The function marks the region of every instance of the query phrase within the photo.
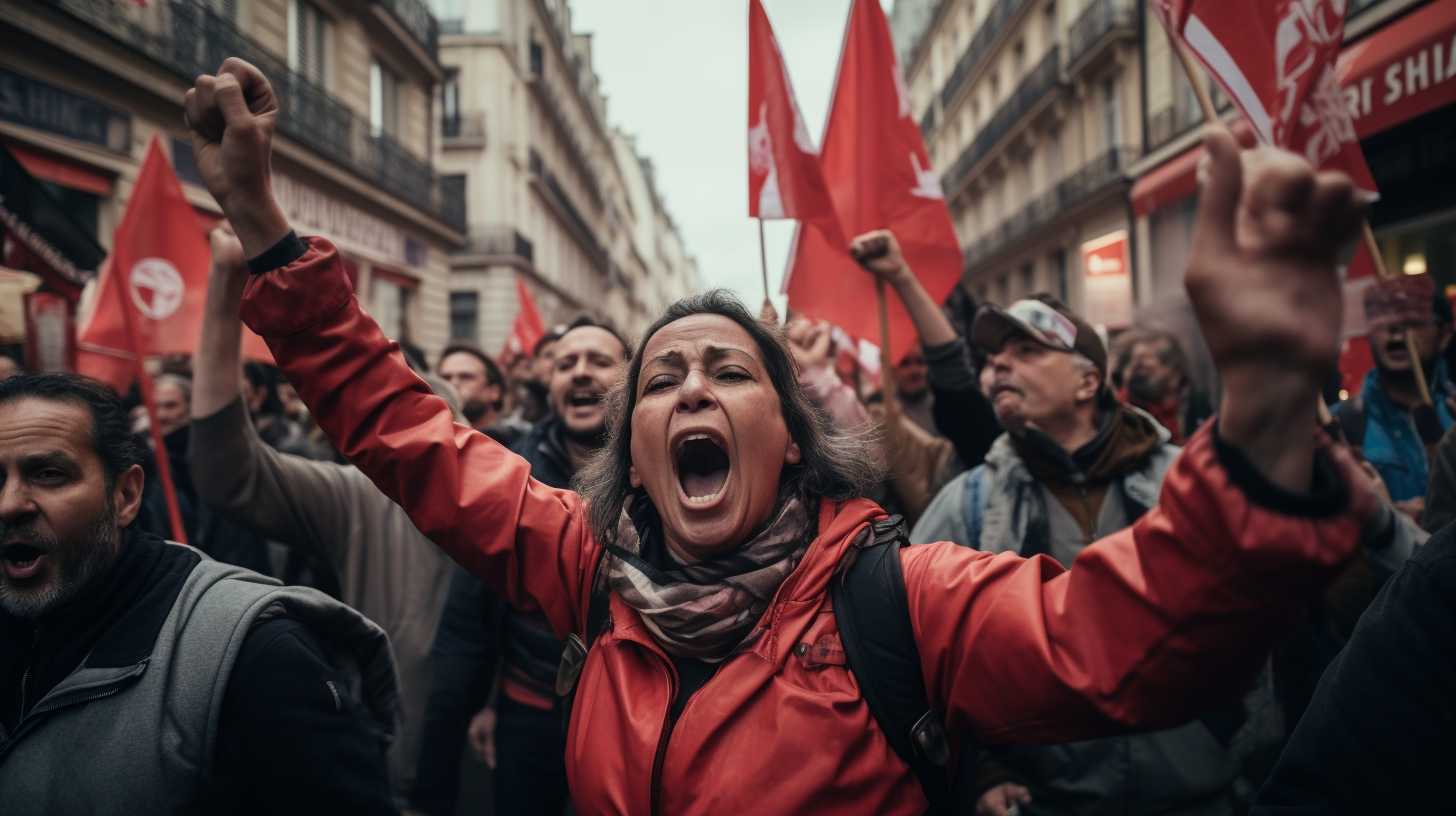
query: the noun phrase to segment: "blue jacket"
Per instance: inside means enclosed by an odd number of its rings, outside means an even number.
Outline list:
[[[1380,383],[1378,369],[1372,369],[1365,378],[1355,410],[1364,410],[1362,448],[1366,459],[1376,468],[1386,485],[1393,500],[1401,501],[1425,495],[1429,476],[1429,466],[1425,450],[1409,412],[1392,402]],[[1444,398],[1453,392],[1453,384],[1442,360],[1437,365],[1429,384],[1442,429],[1450,429],[1453,419]],[[1352,410],[1348,402],[1338,406],[1341,411]]]

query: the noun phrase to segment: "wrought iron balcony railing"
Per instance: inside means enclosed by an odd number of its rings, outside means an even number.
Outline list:
[[[372,0],[388,9],[391,13],[429,55],[432,60],[438,60],[438,37],[440,28],[439,24],[427,5],[421,0]]]
[[[1028,5],[1031,0],[999,0],[991,9],[961,55],[941,91],[941,103],[948,108],[979,65],[985,60],[997,38],[1005,29],[1007,21],[1024,6]]]
[[[569,228],[583,244],[587,254],[599,271],[607,272],[608,254],[590,224],[573,201],[570,195],[551,170],[535,148],[530,148],[528,164],[532,176],[544,186],[548,198],[554,200]]]
[[[452,116],[444,116],[441,121],[442,135],[448,147],[451,142],[478,142],[483,144],[486,136],[484,111],[465,111]]]
[[[981,264],[1019,241],[1049,225],[1068,211],[1084,203],[1112,185],[1124,180],[1124,174],[1135,158],[1135,151],[1124,146],[1106,150],[1074,172],[1066,176],[1053,187],[1030,201],[1000,224],[963,248],[965,271],[969,274]]]
[[[533,262],[534,257],[533,243],[511,225],[505,224],[490,224],[471,230],[464,253],[518,257],[528,262]]]
[[[948,197],[953,197],[968,178],[970,173],[1029,111],[1051,91],[1061,84],[1060,46],[1054,46],[1027,75],[981,130],[942,178],[942,186]]]
[[[1116,32],[1135,37],[1137,26],[1137,13],[1132,0],[1093,0],[1072,25],[1068,34],[1068,53],[1067,64],[1072,67],[1101,44],[1110,41],[1106,36]]]
[[[158,63],[186,81],[213,71],[229,56],[238,56],[258,66],[269,78],[281,107],[278,128],[284,134],[406,202],[436,216],[455,229],[465,228],[464,189],[442,185],[429,163],[410,152],[387,134],[374,132],[368,121],[300,73],[289,70],[286,63],[245,36],[229,19],[194,0],[161,0],[145,7],[108,0],[41,0]]]

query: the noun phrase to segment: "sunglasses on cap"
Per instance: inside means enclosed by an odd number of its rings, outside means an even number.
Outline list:
[[[1027,299],[1018,301],[1006,309],[1006,314],[1014,319],[1033,332],[1040,341],[1052,347],[1070,351],[1074,350],[1078,329],[1072,321],[1049,305],[1037,300]]]

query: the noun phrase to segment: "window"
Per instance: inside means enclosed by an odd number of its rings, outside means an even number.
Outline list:
[[[1108,79],[1103,84],[1103,130],[1108,148],[1117,148],[1121,143],[1121,114],[1117,84],[1115,79]]]
[[[457,136],[460,132],[460,68],[446,68],[446,81],[440,87],[440,116],[446,123],[446,136]],[[450,122],[454,122],[456,133],[450,133]]]
[[[478,342],[479,294],[474,291],[452,291],[449,297],[450,337]]]
[[[1025,63],[1025,45],[1023,40],[1018,40],[1014,45],[1012,51],[1012,70],[1013,76],[1019,77],[1022,75]]]
[[[393,73],[376,61],[371,63],[370,80],[370,122],[372,132],[376,135],[384,134],[393,136],[399,132],[399,81]]]
[[[288,67],[314,83],[324,87],[328,85],[326,48],[328,20],[317,8],[305,0],[289,0],[288,52]]]
[[[376,320],[385,335],[402,343],[410,340],[409,333],[409,314],[414,298],[416,284],[408,278],[376,266],[373,271],[371,285],[372,296],[369,312]]]
[[[1035,271],[1032,263],[1028,262],[1022,266],[1020,271],[1021,277],[1022,297],[1028,296],[1036,291]]]

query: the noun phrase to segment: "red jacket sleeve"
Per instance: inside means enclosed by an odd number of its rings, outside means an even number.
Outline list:
[[[1357,547],[1361,523],[1350,513],[1320,519],[1284,515],[1257,505],[1233,482],[1215,454],[1211,423],[1185,449],[1166,476],[1158,504],[1136,524],[1085,548],[1068,571],[1047,556],[1025,559],[1013,553],[992,554],[944,543],[906,548],[902,553],[910,610],[930,697],[945,706],[948,727],[983,743],[1064,742],[1096,737],[1123,727],[1158,728],[1179,724],[1239,693],[1308,602]]]
[[[340,452],[371,478],[381,491],[404,508],[417,528],[463,566],[519,608],[543,610],[559,636],[574,630],[597,552],[579,495],[532,480],[528,463],[485,435],[454,422],[447,404],[410,370],[398,348],[360,308],[334,247],[324,239],[310,237],[308,253],[283,268],[249,278],[241,312],[247,325],[265,339],[279,366]]]

